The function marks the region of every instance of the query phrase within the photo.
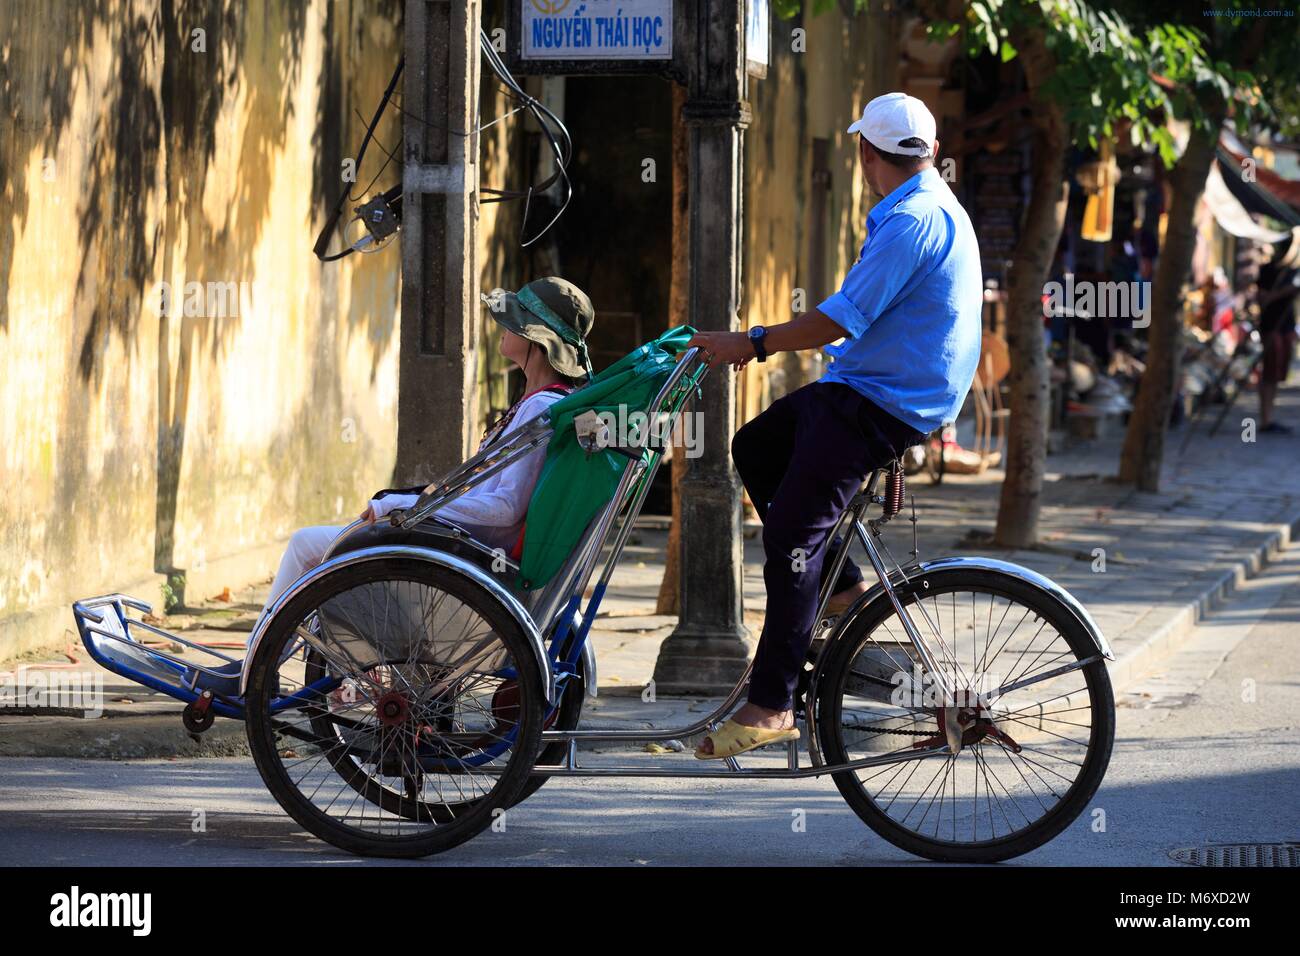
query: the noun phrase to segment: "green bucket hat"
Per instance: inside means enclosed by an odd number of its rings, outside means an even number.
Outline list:
[[[593,376],[585,338],[594,324],[594,309],[588,296],[574,284],[557,277],[547,277],[529,282],[516,293],[507,292],[494,298],[483,296],[493,318],[504,328],[543,347],[552,366],[567,377]]]

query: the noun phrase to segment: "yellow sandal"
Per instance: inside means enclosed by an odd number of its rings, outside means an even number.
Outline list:
[[[747,726],[728,718],[719,729],[708,733],[705,738],[713,742],[714,753],[706,753],[697,747],[694,754],[697,759],[720,759],[730,757],[772,744],[799,739],[800,735],[798,728],[772,729]]]

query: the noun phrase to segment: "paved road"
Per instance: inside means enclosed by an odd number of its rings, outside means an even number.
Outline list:
[[[1122,699],[1114,759],[1092,807],[1105,811],[1105,832],[1092,832],[1089,813],[1051,844],[1015,862],[1042,865],[1173,865],[1167,854],[1173,848],[1223,842],[1296,840],[1300,766],[1300,550],[1298,546],[1203,623],[1185,649]],[[449,854],[408,865],[599,865],[920,864],[876,837],[845,807],[831,782],[556,780],[509,815],[505,832],[488,832]],[[0,863],[11,865],[122,865],[151,864],[368,866],[380,863],[344,855],[302,833],[275,805],[250,762],[242,759],[120,762],[12,759],[0,761]],[[796,810],[806,814],[806,831],[796,833],[791,824]],[[192,832],[196,811],[204,811],[206,832]]]

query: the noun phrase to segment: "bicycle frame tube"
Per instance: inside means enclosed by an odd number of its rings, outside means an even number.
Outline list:
[[[800,767],[793,757],[786,768],[762,768],[742,769],[737,765],[732,769],[679,770],[668,768],[630,767],[580,767],[575,765],[555,766],[540,765],[533,768],[531,775],[549,777],[635,777],[791,779],[811,777],[946,756],[950,753],[946,744],[922,749],[907,749],[833,765],[817,764]],[[484,774],[500,774],[504,769],[497,767],[486,767],[478,771]],[[639,740],[661,739],[641,735],[631,739]],[[545,736],[543,741],[559,739]],[[791,741],[790,747],[797,747],[797,742]],[[734,758],[723,763],[733,764]]]
[[[829,599],[834,580],[847,560],[855,536],[863,545],[880,582],[867,593],[876,598],[882,593],[888,596],[924,663],[936,675],[944,691],[951,696],[953,690],[939,668],[934,654],[894,592],[894,583],[872,539],[878,532],[874,527],[870,534],[864,524],[866,508],[881,501],[875,493],[881,471],[875,469],[828,535],[827,542],[844,533],[820,592],[814,626],[815,633]],[[570,743],[569,765],[576,759],[576,742],[660,741],[692,736],[715,726],[741,698],[750,674],[752,661],[726,698],[713,712],[690,726],[653,731],[581,730],[543,732],[543,741]],[[766,776],[807,776],[851,768],[847,767],[826,768],[819,749],[810,734],[809,748],[812,768],[803,771],[798,767],[796,750],[791,748],[789,768],[778,771],[744,771],[732,758],[726,771],[683,773],[648,771],[575,771],[578,775],[699,776],[761,775]],[[625,541],[628,527],[626,521],[593,597],[594,604],[602,593]],[[915,758],[916,754],[897,754],[855,763],[852,768],[873,766]],[[811,728],[815,717],[814,687],[810,687],[805,698],[806,721]],[[584,616],[590,622],[594,605],[589,604]],[[568,770],[543,771],[548,775],[564,775]],[[933,753],[947,753],[946,748],[937,748]],[[931,752],[923,751],[918,756],[931,756]]]
[[[1036,572],[1001,560],[973,557],[953,557],[886,572],[875,547],[861,521],[863,509],[875,500],[869,486],[862,499],[844,513],[854,519],[856,536],[879,563],[878,574],[882,578],[837,620],[835,632],[819,654],[805,697],[805,723],[812,731],[807,738],[810,766],[798,766],[798,741],[787,744],[788,766],[782,769],[742,769],[734,757],[724,762],[727,769],[709,770],[677,770],[669,768],[623,767],[582,768],[577,766],[577,742],[663,741],[688,737],[712,728],[739,700],[749,676],[749,667],[728,696],[710,715],[686,727],[645,731],[583,730],[542,732],[544,743],[565,742],[570,746],[564,766],[534,768],[534,776],[612,776],[726,778],[730,777],[799,778],[874,767],[951,754],[946,745],[917,750],[905,749],[844,764],[828,765],[823,758],[815,735],[817,689],[829,647],[857,615],[882,600],[896,601],[894,590],[911,579],[951,568],[975,568],[1009,574],[1040,588],[1062,602],[1088,632],[1097,649],[1097,655],[1068,666],[1068,670],[1085,666],[1097,659],[1113,659],[1113,654],[1086,610],[1067,591]],[[846,535],[834,559],[836,567],[842,566],[854,538]],[[1065,671],[1064,667],[1039,676],[1045,678]],[[918,645],[928,647],[922,638]]]

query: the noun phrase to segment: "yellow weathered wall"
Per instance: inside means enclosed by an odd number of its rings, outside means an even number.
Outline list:
[[[158,602],[166,574],[182,572],[190,601],[264,577],[274,569],[284,537],[301,524],[346,521],[389,476],[394,461],[399,268],[396,249],[322,266],[310,252],[326,206],[338,195],[339,174],[385,84],[401,46],[400,0],[252,0],[85,0],[76,4],[13,0],[0,8],[0,480],[0,656],[62,639],[70,599],[123,588]],[[746,210],[742,321],[747,325],[788,320],[794,288],[833,288],[856,255],[867,205],[845,127],[868,97],[889,88],[898,63],[896,22],[835,12],[799,21],[774,21],[770,75],[750,84],[754,120],[746,139]],[[481,286],[517,287],[537,265],[518,245],[519,203],[480,208]],[[522,114],[488,127],[481,136],[479,181],[492,186],[529,181]],[[827,276],[808,275],[811,141],[823,135],[831,140],[832,181],[828,205]],[[480,313],[479,420],[505,403],[492,322]],[[183,314],[188,283],[236,284],[236,315]],[[739,414],[751,418],[775,393],[765,368],[752,364],[745,374]],[[392,110],[359,177],[359,194],[400,136]],[[483,80],[481,114],[485,122],[511,109],[491,76]],[[814,358],[783,360],[788,388],[818,373]],[[157,287],[163,280],[173,287],[173,314],[159,315]],[[807,30],[805,52],[789,48],[794,27]],[[195,29],[204,30],[205,50],[195,50]],[[375,188],[397,180],[392,165]]]
[[[0,657],[61,639],[70,600],[113,589],[143,588],[138,597],[157,602],[165,573],[183,571],[190,601],[271,574],[284,536],[302,524],[346,521],[390,476],[395,450],[398,259],[394,251],[322,266],[310,252],[326,203],[338,194],[341,161],[361,138],[354,108],[368,116],[401,49],[400,2],[233,0],[10,0],[0,8],[0,410]],[[239,304],[222,315],[183,315],[185,283],[236,283]],[[164,280],[172,285],[174,315],[160,315],[158,289]],[[358,189],[379,169],[368,156]],[[387,126],[384,143],[396,143],[396,126]],[[204,50],[195,50],[195,29],[203,30]],[[396,181],[391,166],[380,185]]]

